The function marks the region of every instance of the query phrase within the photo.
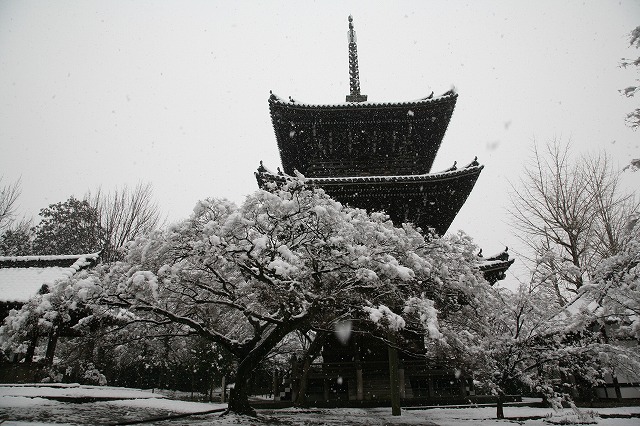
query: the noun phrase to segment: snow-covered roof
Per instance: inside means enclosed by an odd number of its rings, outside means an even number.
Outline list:
[[[271,92],[270,101],[276,103],[294,107],[313,108],[356,108],[381,107],[387,107],[408,106],[422,104],[426,104],[457,97],[457,94],[453,88],[439,96],[433,96],[433,91],[429,96],[412,101],[398,102],[372,102],[368,101],[360,102],[349,102],[329,104],[320,104],[304,103],[290,97],[286,100]]]
[[[487,257],[483,257],[481,249],[477,256],[479,262],[478,267],[483,273],[486,279],[492,284],[506,277],[506,272],[516,259],[509,259],[508,246],[504,250],[494,255]]]
[[[602,309],[600,305],[597,301],[591,299],[584,294],[586,293],[582,293],[576,297],[564,306],[564,310],[571,315],[576,315],[581,311],[585,309],[591,313],[595,313],[599,310]]]
[[[509,260],[484,260],[479,263],[479,267],[482,271],[486,271],[491,270],[502,268],[508,268],[516,259],[511,259]]]
[[[384,210],[396,224],[410,222],[423,229],[434,229],[439,236],[446,232],[471,191],[483,167],[475,160],[467,166],[463,168],[452,167],[443,172],[411,175],[393,175],[330,177],[316,177],[306,178],[300,173],[295,174],[308,186],[322,188],[330,197],[347,205],[365,209],[371,212]],[[273,183],[278,186],[295,178],[279,171],[276,175],[261,164],[255,175],[260,188],[269,189],[268,183]],[[411,206],[409,215],[405,206],[409,199]]]
[[[484,166],[480,165],[475,165],[459,169],[433,173],[410,175],[380,176],[364,176],[342,177],[328,177],[308,178],[308,181],[312,183],[344,183],[349,182],[353,183],[358,182],[400,182],[417,181],[440,180],[476,171],[482,170]]]
[[[19,256],[0,256],[0,265],[4,265],[11,262],[15,262],[17,264],[23,264],[29,262],[49,262],[47,263],[63,261],[62,262],[71,260],[74,262],[83,257],[93,259],[97,258],[99,255],[99,253],[92,253],[94,254],[70,255],[41,255]],[[0,266],[1,267],[8,267],[6,266]]]
[[[25,302],[39,291],[43,285],[51,285],[56,281],[71,276],[81,270],[91,266],[97,262],[100,253],[92,253],[93,254],[71,255],[16,256],[0,256],[0,302]]]
[[[411,175],[396,175],[364,176],[330,177],[321,177],[307,178],[300,176],[308,183],[326,184],[331,183],[354,183],[377,182],[406,182],[415,181],[422,182],[432,180],[445,180],[449,178],[474,172],[478,172],[485,167],[479,164],[476,157],[471,163],[459,169],[454,167],[441,172]],[[273,180],[286,180],[293,177],[282,173],[275,173],[261,164],[258,170],[258,175],[264,175]]]

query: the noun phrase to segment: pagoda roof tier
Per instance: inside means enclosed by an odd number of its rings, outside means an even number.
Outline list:
[[[479,268],[483,273],[486,280],[492,285],[506,277],[506,272],[510,266],[514,263],[515,259],[509,259],[508,248],[505,248],[505,250],[496,255],[484,258],[482,256],[482,249],[478,255],[480,263],[479,264]]]
[[[269,98],[270,111],[284,172],[293,176],[295,169],[310,178],[348,176],[422,175],[429,173],[454,110],[458,94],[453,91],[449,91],[440,96],[430,96],[416,101],[393,103],[355,102],[322,105],[302,103],[292,99],[287,101],[273,94]]]
[[[483,167],[475,160],[470,164],[460,170],[453,167],[443,172],[430,174],[414,175],[335,177],[323,178],[304,178],[305,184],[321,188],[334,199],[348,205],[370,211],[385,211],[396,224],[410,222],[425,230],[433,228],[436,233],[441,235],[445,233],[469,195]],[[263,188],[267,182],[284,183],[293,177],[280,173],[273,173],[261,165],[256,174],[259,186]]]

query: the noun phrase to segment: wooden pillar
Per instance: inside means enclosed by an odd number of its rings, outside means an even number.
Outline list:
[[[278,401],[279,400],[278,383],[278,374],[277,370],[274,369],[273,373],[272,384],[272,389],[274,401]]]
[[[397,341],[395,333],[389,333],[389,339],[391,343],[388,347],[389,368],[390,386],[390,391],[392,410],[392,416],[400,416],[401,414],[400,399],[398,357],[397,349],[393,346]]]
[[[221,382],[221,394],[220,401],[221,403],[225,403],[226,397],[226,376],[223,376]]]
[[[619,382],[614,369],[611,373],[612,379],[617,401],[621,401],[622,399],[621,389],[619,383]],[[603,336],[604,342],[608,344],[609,342],[609,338],[606,329],[606,325],[603,325],[600,329],[601,335]]]
[[[356,400],[360,401],[364,400],[364,386],[362,366],[362,361],[361,352],[362,344],[360,336],[356,335],[354,339],[355,358],[356,378]]]
[[[194,394],[194,387],[195,375],[193,370],[192,370],[190,375],[191,377],[190,385],[191,389],[190,394],[190,399],[193,400]]]
[[[323,381],[324,399],[325,401],[329,401],[329,395],[330,391],[329,380],[326,378],[324,378]]]
[[[362,366],[360,362],[357,362],[356,365],[356,399],[361,402],[364,398],[364,388],[363,377]]]
[[[298,358],[294,357],[292,368],[292,373],[290,378],[291,400],[294,404],[297,400],[300,382],[300,364]]]
[[[399,395],[401,399],[404,399],[406,396],[405,372],[404,368],[399,368],[398,372],[399,378]]]
[[[429,398],[434,398],[435,394],[435,392],[433,380],[433,376],[430,375],[428,378],[428,394]]]
[[[622,399],[621,389],[617,376],[613,370],[611,374],[617,401],[621,401]]]

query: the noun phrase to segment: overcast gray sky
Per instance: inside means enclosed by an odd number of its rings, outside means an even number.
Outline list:
[[[253,174],[261,159],[272,169],[280,164],[267,104],[269,92],[311,103],[341,103],[348,92],[347,15],[353,14],[358,40],[362,92],[372,101],[407,101],[457,87],[459,101],[432,171],[470,162],[476,154],[485,168],[473,192],[449,231],[465,229],[488,254],[516,244],[507,222],[509,181],[516,182],[534,140],[543,142],[555,137],[572,140],[577,152],[607,151],[620,165],[640,156],[640,135],[624,125],[624,115],[639,103],[620,96],[617,90],[632,84],[638,74],[618,68],[620,58],[640,54],[628,46],[628,33],[640,23],[640,1],[238,1],[0,1],[0,173],[6,181],[22,178],[21,212],[35,216],[40,208],[102,186],[104,190],[141,181],[152,183],[159,203],[171,221],[188,216],[198,199],[213,196],[240,201],[257,187]],[[631,186],[640,182],[640,172],[628,177]]]

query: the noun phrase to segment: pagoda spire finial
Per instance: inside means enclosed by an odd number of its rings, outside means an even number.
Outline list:
[[[358,66],[357,43],[356,33],[353,24],[353,18],[350,14],[348,18],[349,23],[348,38],[349,60],[350,93],[351,94],[346,96],[346,102],[362,102],[367,101],[367,95],[361,95],[360,90],[359,73]]]

